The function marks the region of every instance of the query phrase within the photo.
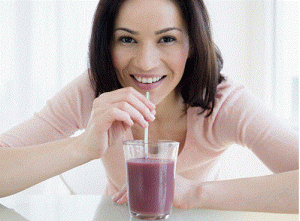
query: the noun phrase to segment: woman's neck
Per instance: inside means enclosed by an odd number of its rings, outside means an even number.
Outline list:
[[[180,150],[182,149],[184,144],[186,135],[187,127],[187,116],[184,112],[186,107],[181,96],[172,96],[168,95],[163,101],[156,105],[156,111],[155,120],[149,124],[149,139],[171,140],[175,140],[181,143]],[[132,128],[133,138],[135,139],[142,140],[144,136],[144,129],[138,125],[134,125]]]
[[[186,107],[182,98],[181,95],[176,95],[175,93],[171,93],[166,97],[160,103],[156,105],[156,116],[155,114],[156,120],[155,118],[156,123],[162,124],[167,123],[171,121],[176,121],[184,116],[184,111]]]

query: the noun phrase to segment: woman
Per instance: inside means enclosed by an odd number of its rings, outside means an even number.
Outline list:
[[[298,136],[278,120],[255,99],[247,89],[224,78],[220,73],[222,66],[222,59],[212,40],[207,12],[202,1],[158,0],[101,0],[96,11],[90,46],[90,70],[72,82],[47,103],[45,108],[28,121],[14,128],[1,136],[0,168],[4,176],[0,177],[1,196],[12,194],[91,160],[101,158],[106,170],[108,183],[105,194],[114,195],[113,200],[121,204],[127,201],[125,187],[125,168],[122,141],[132,139],[143,139],[144,128],[149,125],[149,138],[175,140],[180,142],[176,180],[176,189],[174,205],[180,208],[190,208],[195,207],[217,209],[282,212],[297,212],[298,188]],[[217,177],[216,165],[220,156],[233,143],[248,146],[275,174],[270,176],[224,181],[215,181]],[[77,129],[85,129],[84,133],[76,137],[70,137]],[[144,97],[146,91],[150,91],[150,101]]]

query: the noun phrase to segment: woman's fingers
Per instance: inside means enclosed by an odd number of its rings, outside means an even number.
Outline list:
[[[123,195],[117,202],[117,203],[121,205],[125,204],[128,200],[127,193]]]
[[[200,202],[201,202],[200,197],[202,193],[201,191],[202,191],[201,187],[198,182],[198,181],[186,179],[181,176],[177,174],[176,173],[175,186],[175,193],[174,197],[173,206],[174,206],[180,209],[190,209],[196,207],[198,207]]]
[[[129,113],[120,109],[116,107],[110,107],[105,110],[101,109],[97,109],[93,110],[93,120],[89,122],[89,126],[92,126],[96,128],[96,130],[97,134],[106,133],[113,123],[115,121],[119,121],[124,123],[130,127],[131,127],[135,124],[134,123]]]
[[[127,194],[127,185],[125,184],[121,189],[120,191],[115,194],[112,198],[113,202],[115,202],[119,204],[123,204],[127,202],[128,199]]]
[[[128,94],[126,95],[125,93],[125,96],[131,96],[131,94],[135,96],[143,103],[149,108],[150,112],[155,111],[155,106],[150,100],[146,98],[146,96],[140,93],[136,90],[133,88],[130,87],[125,89],[129,90],[127,92]]]
[[[146,98],[146,96],[142,94],[133,88],[132,87],[128,87],[126,88],[121,89],[117,92],[123,94],[119,97],[122,97],[122,99],[128,99],[128,101],[132,100],[133,102],[136,98],[142,103],[151,111],[155,110],[155,106],[150,100]]]
[[[129,126],[131,127],[135,123],[139,124],[142,128],[144,128],[148,127],[148,121],[152,121],[156,118],[153,115],[150,120],[146,120],[142,114],[136,109],[128,103],[126,102],[121,102],[113,104],[112,105],[103,109],[104,108],[99,108],[96,112],[97,116],[98,114],[102,122],[106,122],[107,126],[103,128],[111,127],[109,126],[115,121],[121,121],[125,123]]]
[[[144,121],[152,121],[156,118],[154,116],[156,112],[155,111],[155,105],[148,99],[145,96],[134,89],[129,87],[130,88],[124,88],[114,91],[102,94],[97,98],[98,102],[96,106],[103,107],[103,103],[104,104],[108,105],[109,104],[113,105],[116,104],[123,110],[128,109],[130,104],[131,107],[132,107],[142,115],[139,117],[135,111],[133,117],[136,117],[137,122],[142,124],[141,116],[146,120]],[[130,108],[130,111],[134,109]]]
[[[113,130],[122,133],[129,127],[132,127],[136,123],[143,128],[148,127],[148,122],[152,122],[155,118],[154,116],[155,112],[155,105],[142,94],[132,88],[124,88],[110,92],[104,93],[95,99],[92,107],[91,116],[86,129],[82,136],[83,144],[89,150],[101,150],[97,156],[97,158],[103,155],[108,146],[108,130],[114,125],[115,129],[122,129],[120,130]]]
[[[154,115],[150,114],[152,115],[146,119],[145,118],[142,113],[135,108],[130,104],[126,102],[122,102],[115,104],[116,107],[125,112],[129,114],[132,120],[137,123],[142,127],[144,128],[148,127],[148,121],[153,121],[155,119]]]
[[[125,123],[129,126],[133,126],[134,122],[133,122],[131,117],[129,113],[118,108],[113,108],[110,110],[111,114],[111,118],[110,120],[112,124],[114,122],[112,121],[118,120],[116,121],[121,121]]]
[[[134,89],[132,88],[126,88],[123,90],[118,91],[123,94],[120,96],[122,100],[126,102],[132,106],[138,111],[142,114],[146,121],[152,121],[154,120],[155,110],[155,105],[148,99],[145,96]]]

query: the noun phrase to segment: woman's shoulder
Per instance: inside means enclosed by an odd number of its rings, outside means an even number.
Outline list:
[[[200,107],[192,108],[188,109],[188,114],[190,125],[190,127],[196,129],[195,136],[198,136],[202,134],[202,139],[206,138],[210,142],[208,143],[214,144],[216,148],[218,148],[227,144],[228,137],[234,137],[234,135],[230,136],[235,130],[236,125],[240,122],[240,117],[244,115],[257,103],[253,102],[254,97],[250,90],[244,85],[240,83],[234,81],[229,78],[227,78],[217,86],[217,90],[213,112],[206,118],[207,112],[200,114],[202,109]],[[230,134],[223,135],[222,133],[226,131]]]
[[[250,92],[246,86],[244,84],[240,83],[237,82],[228,77],[227,77],[217,86],[216,101],[217,102],[221,100],[219,99],[229,96],[230,94],[234,94],[238,92],[243,92],[247,91]]]
[[[243,84],[235,81],[228,77],[226,77],[217,87],[217,91],[215,97],[215,102],[214,109],[211,115],[210,116],[212,117],[217,115],[219,111],[225,107],[225,108],[232,105],[235,101],[246,94],[251,94],[251,91]],[[195,107],[197,108],[192,108],[193,112],[197,113],[201,112],[202,108],[200,107]],[[205,116],[207,112],[205,112],[201,115]]]
[[[75,108],[76,106],[77,108],[79,104],[84,104],[90,106],[89,102],[90,103],[92,103],[95,98],[93,88],[89,79],[89,71],[87,70],[68,83],[52,98],[52,101],[59,103],[61,102],[65,103],[73,104]]]
[[[51,118],[51,119],[55,116],[59,117],[60,121],[64,121],[63,119],[68,119],[65,121],[71,122],[76,122],[72,124],[80,125],[80,127],[84,127],[88,121],[93,102],[95,98],[93,89],[89,80],[88,70],[78,76],[67,84],[56,94],[52,98],[48,100],[46,105],[38,114],[42,117],[46,119]],[[81,120],[81,123],[76,121]]]
[[[258,99],[253,93],[245,84],[241,83],[240,83],[229,78],[226,78],[225,80],[218,85],[215,100],[215,102],[214,111],[216,115],[220,110],[226,110],[226,108],[231,108],[237,105],[237,104],[241,104],[245,102],[256,102],[259,100]]]
[[[89,77],[89,70],[87,69],[81,74],[67,84],[62,90],[64,92],[81,91],[92,92],[93,90]],[[74,90],[69,90],[72,88]]]

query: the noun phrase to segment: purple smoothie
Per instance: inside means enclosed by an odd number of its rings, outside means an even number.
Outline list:
[[[131,159],[126,162],[127,166],[128,191],[129,199],[130,210],[137,214],[143,214],[154,215],[169,214],[171,210],[174,196],[174,161],[170,160],[153,159],[149,158],[140,158],[138,159]]]

